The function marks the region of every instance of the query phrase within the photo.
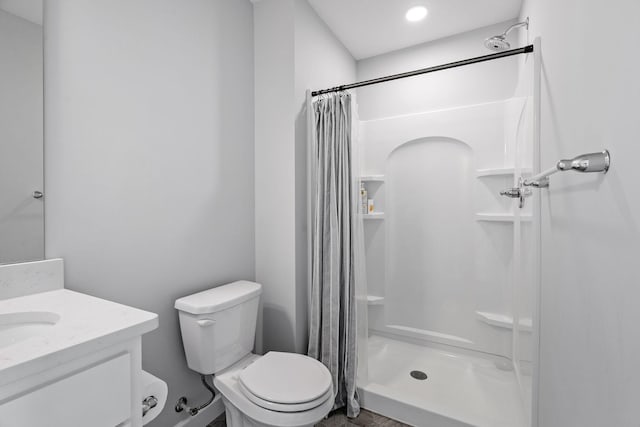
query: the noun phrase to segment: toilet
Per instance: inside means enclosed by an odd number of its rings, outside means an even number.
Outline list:
[[[261,284],[247,281],[237,281],[175,300],[175,307],[179,312],[180,326],[188,368],[204,375],[214,374],[214,386],[220,392],[225,406],[227,426],[232,427],[266,426],[293,427],[313,426],[330,412],[334,404],[333,386],[330,372],[322,363],[305,355],[281,352],[269,352],[263,356],[252,354],[261,289]]]

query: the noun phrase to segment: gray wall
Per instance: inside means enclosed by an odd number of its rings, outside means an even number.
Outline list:
[[[44,254],[44,233],[43,200],[37,200],[32,197],[33,190],[42,191],[43,171],[43,86],[42,27],[10,13],[0,10],[0,263],[5,263],[41,259]]]
[[[262,297],[263,308],[262,325],[264,341],[258,344],[260,350],[294,351],[296,347],[295,276],[295,219],[294,215],[295,189],[293,114],[294,78],[294,31],[293,0],[267,0],[254,3],[255,77],[255,219],[256,234],[255,239],[256,280],[264,285]]]
[[[298,0],[295,4],[295,89],[294,104],[296,113],[295,120],[295,171],[296,183],[295,190],[296,198],[295,207],[296,229],[295,233],[296,251],[296,304],[297,320],[296,324],[298,340],[296,350],[306,354],[309,340],[308,308],[309,288],[308,278],[307,215],[307,151],[308,145],[307,136],[306,91],[327,88],[354,81],[356,77],[356,61],[316,13],[306,0],[302,1]]]
[[[45,179],[47,192],[46,229],[46,256],[65,258],[66,287],[158,313],[161,327],[143,338],[143,368],[168,381],[170,396],[163,414],[151,425],[168,426],[178,421],[172,405],[182,393],[195,400],[207,397],[196,373],[187,370],[173,303],[176,298],[236,279],[254,279],[253,39],[252,10],[249,0],[137,0],[51,0],[46,7]]]
[[[256,168],[256,280],[264,285],[263,301],[264,307],[263,342],[259,347],[264,350],[280,350],[307,353],[307,307],[306,182],[306,129],[304,107],[306,89],[315,89],[355,80],[355,61],[320,19],[305,0],[268,0],[255,3],[255,103],[256,131],[255,136]]]
[[[549,190],[542,190],[542,257],[540,427],[566,427],[637,426],[639,422],[640,383],[638,326],[640,322],[640,275],[638,271],[640,256],[640,192],[637,187],[640,176],[640,127],[638,101],[640,94],[637,18],[640,14],[640,3],[636,0],[619,0],[609,5],[593,0],[527,0],[522,15],[531,17],[530,38],[540,35],[542,47],[541,167],[550,167],[559,158],[609,148],[612,155],[612,167],[606,176],[569,173],[552,176]]]
[[[295,120],[295,219],[296,265],[296,302],[297,320],[296,324],[298,340],[297,351],[306,353],[308,345],[308,311],[309,285],[308,281],[307,188],[307,147],[306,91],[320,89],[354,81],[356,77],[356,62],[348,51],[319,17],[306,0],[302,1],[298,0],[295,4],[294,12],[295,20],[295,89],[294,104],[296,113]]]

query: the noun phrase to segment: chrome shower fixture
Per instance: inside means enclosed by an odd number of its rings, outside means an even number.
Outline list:
[[[519,199],[519,207],[523,208],[525,203],[525,199],[533,194],[530,187],[539,188],[545,188],[549,187],[549,176],[558,172],[569,171],[571,170],[584,173],[595,173],[593,172],[607,173],[611,164],[611,157],[608,149],[601,152],[591,153],[584,154],[570,159],[559,160],[555,166],[534,176],[527,178],[519,177],[518,186],[501,191],[500,195],[511,198],[515,198]]]
[[[570,159],[564,159],[557,162],[555,167],[549,169],[535,176],[523,180],[522,185],[541,188],[548,187],[549,183],[549,176],[555,173],[559,172],[572,170],[577,172],[590,173],[596,172],[607,173],[610,167],[611,158],[608,149],[600,152],[584,154]]]
[[[558,161],[556,167],[559,171],[574,170],[580,172],[601,172],[606,173],[610,166],[610,155],[608,150],[603,150],[605,151],[594,153],[584,154],[571,159]]]
[[[528,30],[529,22],[528,16],[524,21],[512,25],[506,30],[502,34],[487,38],[484,42],[485,47],[493,51],[499,52],[507,50],[510,48],[510,43],[506,39],[507,35],[514,29],[525,26]]]

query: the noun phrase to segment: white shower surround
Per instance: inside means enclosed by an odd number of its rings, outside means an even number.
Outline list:
[[[513,298],[510,282],[513,233],[509,218],[513,202],[498,195],[498,190],[512,186],[513,175],[503,171],[503,175],[477,177],[479,170],[501,170],[515,167],[516,139],[524,136],[517,132],[528,98],[513,98],[507,100],[438,111],[361,122],[360,133],[363,146],[363,175],[385,175],[385,183],[374,189],[376,209],[385,212],[385,221],[367,221],[367,262],[369,294],[386,297],[385,304],[370,310],[370,328],[378,332],[443,343],[508,357],[512,356],[511,329],[488,324],[475,312],[492,313],[508,317],[512,315]],[[425,286],[417,272],[424,266],[430,266],[429,285]],[[474,220],[475,214],[493,214],[488,217],[507,220],[494,223]],[[458,253],[437,250],[454,243]],[[521,344],[530,349],[530,340],[524,339]],[[437,266],[428,264],[430,260],[437,262],[438,272],[431,271]],[[432,245],[424,243],[435,238],[440,240]],[[532,159],[519,159],[520,164]],[[447,214],[449,221],[441,220]]]
[[[382,220],[366,221],[367,278],[370,304],[369,315],[368,376],[359,378],[364,407],[417,425],[476,426],[525,426],[530,415],[534,327],[535,281],[530,279],[535,268],[535,225],[532,199],[521,211],[513,200],[499,196],[499,191],[515,185],[515,177],[534,170],[533,97],[515,97],[506,100],[360,122],[362,174]],[[458,394],[433,389],[433,383],[423,390],[408,375],[410,368],[396,356],[405,353],[415,364],[440,371],[441,381],[474,396],[477,405],[467,406],[469,399],[460,399]],[[483,406],[486,412],[468,410]],[[452,356],[456,363],[446,362]]]

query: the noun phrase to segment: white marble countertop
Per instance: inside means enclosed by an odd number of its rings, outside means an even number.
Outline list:
[[[77,357],[97,351],[119,342],[129,340],[158,328],[158,315],[153,313],[65,289],[59,290],[0,300],[0,314],[19,312],[52,312],[60,315],[60,320],[41,334],[2,348],[0,348],[0,386],[61,364]]]

